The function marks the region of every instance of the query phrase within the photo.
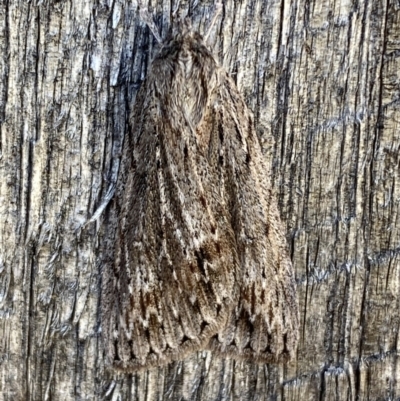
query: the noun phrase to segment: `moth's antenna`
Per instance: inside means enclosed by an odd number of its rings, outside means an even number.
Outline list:
[[[173,11],[172,16],[175,17],[179,9],[180,4],[181,0],[178,0],[174,10]]]
[[[215,23],[217,19],[221,13],[223,4],[221,4],[223,3],[219,1],[215,4],[215,8],[213,17],[207,32],[205,36],[204,41],[207,42],[208,38]]]
[[[158,29],[155,24],[152,17],[148,11],[147,7],[143,6],[141,2],[139,2],[140,10],[140,18],[147,24],[153,35],[159,44],[161,44],[162,40],[160,35]]]

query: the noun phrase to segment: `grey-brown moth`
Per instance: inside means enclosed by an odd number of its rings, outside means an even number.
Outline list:
[[[186,19],[180,22],[163,43],[137,96],[130,118],[130,129],[126,136],[114,203],[118,219],[113,260],[106,265],[103,292],[102,321],[107,357],[115,369],[129,371],[163,365],[197,350],[210,349],[227,356],[269,362],[285,360],[295,352],[298,334],[298,312],[294,275],[275,199],[251,115],[233,80],[214,58],[200,34],[192,30]]]

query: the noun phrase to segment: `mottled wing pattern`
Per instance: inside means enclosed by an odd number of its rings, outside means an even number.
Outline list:
[[[107,346],[107,356],[116,369],[131,371],[160,365],[182,358],[190,352],[208,347],[235,358],[247,358],[268,362],[285,360],[295,352],[298,334],[298,310],[293,272],[267,170],[255,132],[251,115],[233,82],[217,64],[197,33],[185,30],[166,41],[152,64],[151,70],[140,90],[130,120],[132,128],[126,137],[115,199],[118,225],[113,256],[106,266],[107,272],[104,277],[103,328]]]
[[[108,301],[104,313],[106,324],[104,328],[108,349],[108,357],[116,369],[131,371],[163,364],[184,357],[188,352],[205,348],[211,337],[223,329],[237,300],[238,288],[239,263],[229,209],[220,181],[225,178],[218,166],[218,140],[211,139],[204,116],[210,108],[209,89],[218,85],[218,68],[212,56],[197,37],[177,37],[165,44],[152,64],[151,71],[140,89],[130,121],[133,128],[127,136],[119,174],[115,201],[119,217],[112,273],[107,285],[115,290],[107,293]]]
[[[293,269],[286,248],[286,240],[284,236],[276,201],[270,184],[269,173],[265,165],[251,116],[233,81],[221,69],[220,80],[221,84],[217,99],[211,102],[213,109],[211,113],[217,116],[213,128],[213,135],[219,137],[224,159],[223,165],[227,198],[229,205],[241,268],[240,289],[239,301],[232,314],[226,328],[213,337],[210,343],[211,348],[235,358],[246,358],[267,362],[285,360],[294,355],[297,343],[299,318]]]

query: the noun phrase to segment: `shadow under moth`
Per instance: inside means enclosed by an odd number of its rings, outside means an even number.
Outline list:
[[[163,42],[140,89],[130,116],[130,129],[125,139],[114,203],[118,219],[113,258],[105,267],[105,277],[103,281],[102,324],[108,360],[116,370],[133,371],[163,365],[198,350],[211,349],[223,356],[266,362],[285,361],[295,353],[298,334],[298,312],[294,276],[275,199],[251,115],[233,80],[216,61],[199,33],[193,31],[187,19],[181,21]]]

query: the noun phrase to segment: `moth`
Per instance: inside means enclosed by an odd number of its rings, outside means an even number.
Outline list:
[[[193,30],[187,19],[180,21],[163,42],[140,89],[130,116],[130,129],[126,135],[114,203],[118,218],[113,258],[105,267],[102,315],[107,358],[116,370],[135,371],[165,364],[180,359],[197,350],[212,349],[221,355],[264,362],[280,362],[293,355],[296,349],[299,322],[294,275],[268,171],[254,127],[253,118],[231,77],[217,62],[200,34]]]

